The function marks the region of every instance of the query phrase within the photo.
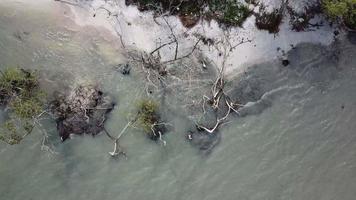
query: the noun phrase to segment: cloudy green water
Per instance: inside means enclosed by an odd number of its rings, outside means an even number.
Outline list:
[[[356,49],[354,35],[330,47],[324,47],[309,45],[301,45],[290,53],[291,65],[283,68],[277,60],[250,67],[242,78],[246,85],[243,90],[256,90],[263,94],[263,109],[258,109],[253,105],[246,111],[247,115],[241,118],[235,118],[221,130],[222,140],[210,155],[203,155],[186,141],[184,135],[187,125],[186,121],[179,119],[170,119],[176,128],[164,137],[167,143],[165,147],[149,140],[140,132],[132,129],[123,137],[121,144],[128,153],[128,160],[110,158],[107,152],[112,150],[112,143],[103,135],[93,138],[89,136],[79,137],[60,143],[53,122],[45,122],[58,155],[52,155],[40,150],[41,133],[37,130],[20,145],[12,146],[0,144],[0,200],[30,199],[35,200],[49,199],[54,200],[95,200],[99,199],[146,200],[172,199],[179,200],[292,200],[321,199],[354,200],[356,195],[356,94]],[[133,98],[142,91],[140,76],[134,73],[128,77],[124,77],[113,70],[112,66],[123,61],[119,52],[114,56],[115,49],[111,49],[107,41],[101,38],[62,26],[50,13],[19,9],[15,13],[8,7],[0,7],[0,63],[2,68],[6,66],[17,66],[40,69],[43,79],[43,84],[49,91],[78,82],[88,82],[98,84],[117,99],[118,104],[107,123],[107,129],[117,133],[127,122],[125,117],[132,107]],[[235,80],[231,83],[237,86],[239,81]],[[336,54],[329,49],[339,49]]]

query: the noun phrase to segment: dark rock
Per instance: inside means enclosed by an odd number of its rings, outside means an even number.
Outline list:
[[[282,62],[283,66],[288,66],[290,63],[290,61],[286,59],[283,59]]]

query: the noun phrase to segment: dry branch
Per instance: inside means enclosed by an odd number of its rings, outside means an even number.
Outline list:
[[[120,155],[123,155],[126,159],[127,157],[127,153],[122,150],[121,149],[119,143],[120,138],[121,138],[126,131],[128,127],[132,124],[132,121],[129,121],[126,125],[121,131],[118,135],[117,137],[113,137],[105,128],[104,131],[110,139],[114,141],[114,150],[111,152],[108,153],[113,157]]]

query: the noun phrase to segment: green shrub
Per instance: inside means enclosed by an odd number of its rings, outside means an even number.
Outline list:
[[[158,103],[153,100],[149,99],[144,99],[139,102],[137,108],[138,106],[138,112],[137,110],[138,118],[137,118],[140,128],[141,128],[147,133],[149,134],[153,131],[151,129],[153,124],[157,123],[159,120],[158,107]]]
[[[221,23],[227,25],[236,26],[240,26],[251,13],[251,12],[247,6],[237,0],[183,0],[185,1],[177,0],[125,0],[126,4],[128,5],[132,4],[137,5],[140,10],[153,10],[156,12],[161,11],[165,12],[169,11],[170,14],[184,16],[199,17],[203,16],[209,19],[214,19]]]
[[[342,19],[349,28],[355,29],[356,27],[356,0],[323,0],[322,3],[324,9],[327,15],[333,20]]]
[[[17,98],[11,102],[10,106],[13,111],[17,117],[24,119],[30,119],[40,114],[43,110],[43,103],[35,97],[33,97],[31,98],[25,99]]]
[[[1,127],[2,131],[0,134],[0,140],[5,142],[11,145],[18,144],[21,142],[21,141],[26,135],[31,133],[34,126],[28,121],[24,121],[26,122],[22,125],[23,122],[18,120],[10,119],[3,123],[3,124]]]
[[[31,118],[34,116],[39,114],[43,109],[45,94],[44,92],[40,90],[38,82],[38,76],[33,72],[27,71],[22,69],[14,68],[8,68],[1,73],[0,82],[0,97],[2,105],[7,105],[14,112],[17,117],[24,118]]]
[[[33,96],[33,92],[37,92],[39,86],[38,85],[38,79],[37,75],[33,72],[22,70],[24,69],[12,68],[8,68],[1,72],[0,83],[0,96],[1,104],[7,104],[9,100],[16,96],[23,98],[27,98]]]
[[[0,140],[4,141],[11,145],[19,143],[25,135],[29,134],[33,128],[32,119],[37,116],[44,110],[45,97],[45,93],[40,90],[37,73],[16,68],[8,68],[1,72],[0,83],[0,104],[9,108],[9,119],[2,125],[1,129]]]
[[[11,145],[18,144],[23,138],[22,136],[18,134],[18,128],[13,120],[8,120],[1,127],[3,132],[0,135],[0,140],[5,142]]]
[[[210,0],[208,4],[209,6],[210,11],[214,13],[216,19],[220,22],[228,25],[239,26],[241,25],[250,14],[251,12],[247,6],[235,0],[223,0],[225,1],[217,0]]]

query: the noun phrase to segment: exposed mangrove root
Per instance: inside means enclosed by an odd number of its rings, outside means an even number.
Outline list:
[[[173,127],[173,125],[169,123],[166,123],[162,122],[160,123],[156,123],[152,124],[151,129],[152,132],[154,136],[154,140],[155,139],[159,138],[157,139],[163,144],[161,145],[166,146],[167,143],[164,139],[163,141],[162,135],[165,133],[162,131],[167,131],[167,127],[169,126]]]
[[[127,160],[127,155],[125,151],[123,151],[119,144],[119,141],[122,136],[123,136],[127,129],[132,123],[134,121],[131,121],[126,124],[126,125],[118,135],[117,137],[113,137],[104,127],[104,131],[107,135],[114,143],[114,150],[111,152],[109,152],[109,156],[110,154],[113,157],[117,157],[115,156],[123,155]]]
[[[207,114],[206,106],[210,106],[213,112],[216,117],[215,124],[210,127],[202,125],[196,122],[197,129],[200,131],[202,130],[209,134],[215,133],[221,125],[225,123],[232,112],[239,115],[239,110],[243,105],[236,100],[232,100],[232,99],[225,91],[225,71],[226,61],[232,49],[246,42],[249,42],[250,40],[245,41],[243,40],[235,45],[232,45],[230,41],[230,34],[226,33],[223,47],[223,60],[220,68],[217,68],[218,74],[211,88],[210,95],[203,95],[203,101],[202,105],[203,115]]]
[[[211,92],[211,97],[204,96],[203,98],[208,100],[203,102],[202,108],[205,115],[206,111],[205,104],[207,104],[212,108],[214,113],[216,117],[216,121],[213,127],[209,128],[206,126],[196,123],[198,130],[203,130],[208,133],[211,134],[215,132],[228,118],[229,116],[232,112],[238,114],[239,114],[238,109],[243,106],[242,105],[231,100],[231,99],[224,91],[225,83],[223,79],[223,71],[221,71],[219,76],[213,85]],[[223,115],[219,117],[219,113],[217,113],[221,110],[225,110],[226,106],[227,107],[227,111]]]

